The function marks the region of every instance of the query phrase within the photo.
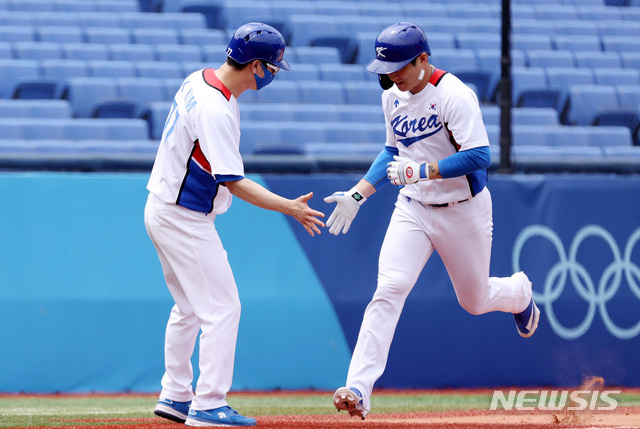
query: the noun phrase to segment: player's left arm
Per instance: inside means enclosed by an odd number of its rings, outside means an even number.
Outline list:
[[[294,199],[287,199],[268,190],[259,184],[245,177],[235,176],[236,180],[228,180],[224,183],[232,194],[251,204],[264,209],[275,211],[291,216],[299,222],[312,237],[314,233],[321,234],[319,227],[325,227],[324,223],[319,218],[325,217],[323,213],[309,207],[308,202],[313,196],[312,192]]]

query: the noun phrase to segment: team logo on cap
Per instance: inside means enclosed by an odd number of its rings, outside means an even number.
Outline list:
[[[381,52],[387,49],[386,47],[378,46],[380,47],[376,47],[376,53],[377,57],[387,58],[386,57],[386,56]]]

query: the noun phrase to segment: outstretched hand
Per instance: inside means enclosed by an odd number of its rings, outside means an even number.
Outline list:
[[[313,191],[299,197],[292,201],[292,206],[289,214],[300,223],[311,236],[314,236],[314,233],[321,234],[319,227],[325,227],[325,225],[318,217],[324,218],[326,216],[322,213],[309,207],[308,202],[313,196]]]

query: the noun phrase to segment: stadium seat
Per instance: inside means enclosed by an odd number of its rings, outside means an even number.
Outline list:
[[[13,43],[18,42],[30,42],[35,41],[35,33],[34,29],[30,27],[12,26],[6,26],[2,25],[0,28],[0,40]]]
[[[493,33],[460,33],[455,36],[457,41],[457,45],[459,49],[466,49],[475,51],[479,49],[501,49],[501,37],[500,33],[493,34]]]
[[[593,126],[615,126],[628,128],[631,134],[633,143],[635,145],[640,145],[640,114],[638,109],[621,108],[617,109],[614,109],[602,111],[597,113],[593,121]]]
[[[307,103],[330,104],[335,104],[337,105],[349,102],[345,90],[345,85],[349,82],[342,82],[318,80],[316,81],[301,81],[299,84],[301,95],[301,101]]]
[[[480,102],[491,102],[493,99],[493,93],[489,93],[492,87],[492,83],[494,78],[490,72],[481,70],[475,70],[471,71],[459,71],[454,74],[467,85],[471,84],[475,86],[477,90],[478,96]]]
[[[580,19],[577,6],[563,4],[559,5],[543,4],[533,4],[532,6],[537,19],[544,21],[553,20],[560,20],[564,21],[569,20],[576,20]]]
[[[138,77],[159,78],[167,79],[172,78],[184,78],[181,64],[179,62],[169,61],[139,61],[134,63],[137,74]]]
[[[62,98],[68,100],[71,106],[73,117],[90,118],[96,105],[101,101],[106,100],[118,99],[118,92],[115,78],[103,78],[87,77],[85,78],[72,78],[67,81],[65,90],[63,91]]]
[[[298,63],[316,64],[337,63],[342,63],[339,49],[335,47],[323,46],[297,46],[295,49]]]
[[[335,106],[335,110],[338,115],[338,120],[349,122],[360,122],[367,123],[365,122],[381,124],[384,123],[384,116],[382,108],[380,104],[359,105],[355,105],[347,105]]]
[[[438,52],[432,52],[432,56],[430,58],[430,62],[439,69],[454,73],[459,70],[472,70],[478,67],[475,51],[470,49],[457,49],[453,50],[441,50]]]
[[[586,5],[582,5],[578,8],[578,12],[582,20],[591,21],[617,20],[622,19],[622,15],[619,8],[615,7],[610,7],[604,6],[601,1],[599,5],[594,6]]]
[[[356,36],[358,40],[358,49],[356,53],[356,58],[355,62],[358,64],[365,65],[366,66],[375,56],[375,41],[377,37],[378,33],[370,32],[357,32]]]
[[[154,45],[163,44],[179,44],[178,30],[171,28],[131,28],[131,38],[134,43]]]
[[[607,51],[593,52],[578,51],[574,53],[575,63],[575,67],[589,67],[593,68],[598,67],[605,67],[622,68],[622,61],[618,52]]]
[[[640,69],[640,52],[621,52],[620,55],[623,67],[626,68],[631,68]]]
[[[609,85],[640,85],[640,73],[638,70],[623,68],[604,68],[598,67],[593,69],[594,76],[596,84]]]
[[[148,125],[150,138],[158,140],[162,139],[162,134],[165,123],[171,107],[171,103],[165,102],[152,102],[147,105],[145,110],[141,116],[141,118],[147,121]]]
[[[83,42],[83,34],[80,27],[60,27],[56,26],[52,27],[48,26],[41,26],[36,29],[36,40],[42,42],[65,43],[79,43]]]
[[[62,43],[62,54],[64,59],[83,60],[88,61],[95,60],[105,61],[110,59],[109,53],[105,44],[93,43]]]
[[[554,27],[554,35],[578,35],[595,37],[600,36],[596,22],[591,21],[583,21],[578,19],[576,20],[557,20],[553,21]]]
[[[335,16],[321,15],[293,15],[289,17],[289,22],[292,33],[291,45],[296,46],[310,46],[311,41],[319,37],[323,37],[330,34],[340,33],[340,29],[337,24],[337,20]],[[246,11],[242,13],[246,14]]]
[[[170,23],[173,28],[179,32],[185,29],[207,29],[207,22],[206,18],[200,13],[192,13],[184,11],[180,13],[173,13],[165,12],[162,14],[166,21]]]
[[[512,49],[525,51],[534,50],[553,50],[552,38],[550,35],[538,34],[520,34],[516,33],[511,35],[511,45]]]
[[[253,154],[256,146],[258,147],[269,144],[279,144],[283,142],[282,131],[283,123],[278,123],[271,121],[243,121],[240,125],[241,134],[240,145],[240,154]]]
[[[500,34],[502,25],[501,20],[496,18],[487,19],[477,18],[479,19],[474,19],[469,22],[469,31],[474,33],[493,34]]]
[[[530,67],[526,68],[518,67],[512,67],[512,101],[516,106],[522,91],[527,90],[547,89],[546,77],[544,69],[539,67]]]
[[[352,2],[343,2],[339,1],[325,0],[326,1],[317,2],[315,8],[318,15],[342,16],[347,15],[352,15],[354,16],[361,15],[362,10],[359,4]]]
[[[310,45],[313,47],[329,47],[339,49],[341,63],[350,64],[355,62],[355,57],[358,46],[357,40],[353,37],[349,35],[328,35],[326,36],[312,39]]]
[[[245,91],[241,97],[246,101],[245,93],[253,94],[256,101],[263,102],[278,103],[276,102],[293,103],[299,103],[302,101],[301,86],[301,82],[293,81],[280,80],[276,78],[271,84],[258,91]]]
[[[618,96],[619,106],[625,108],[636,108],[640,109],[640,85],[616,85],[615,88]]]
[[[602,50],[601,41],[599,36],[577,35],[556,35],[552,37],[553,48],[559,51],[587,51],[594,52]]]
[[[568,112],[568,123],[574,125],[591,125],[597,113],[601,110],[618,107],[618,100],[615,87],[607,85],[571,85],[569,89]]]
[[[537,108],[553,108],[559,113],[563,112],[564,107],[561,103],[563,99],[561,90],[545,88],[541,88],[537,89],[525,89],[520,92],[517,101],[516,106],[522,108],[526,107]]]
[[[332,63],[330,64],[321,64],[317,66],[320,73],[320,77],[322,80],[341,81],[354,81],[367,80],[366,73],[370,73],[363,67],[365,66],[358,64],[348,64]]]
[[[67,100],[54,99],[48,100],[26,100],[2,99],[0,102],[0,117],[7,118],[13,117],[16,118],[47,118],[60,119],[71,118],[71,106]]]
[[[587,130],[587,139],[589,146],[593,146],[601,148],[615,146],[624,146],[628,147],[633,146],[633,140],[631,132],[628,126],[623,126],[611,125],[607,126],[601,125],[603,126],[597,126],[585,127]]]
[[[200,14],[204,17],[207,28],[211,29],[226,30],[226,23],[224,17],[224,6],[221,4],[210,3],[200,2],[202,3],[188,4],[182,6],[181,12],[191,14],[195,13]]]
[[[128,99],[114,99],[112,100],[107,100],[97,103],[94,108],[91,115],[92,118],[103,119],[112,119],[116,118],[123,119],[129,119],[136,118],[137,104],[134,100]]]
[[[575,67],[574,55],[572,51],[566,50],[535,50],[524,51],[527,58],[528,67],[536,67],[540,68],[553,67]]]
[[[179,31],[179,42],[186,45],[197,45],[201,46],[206,45],[221,45],[228,44],[229,38],[224,30],[218,29],[183,29]]]
[[[499,18],[501,9],[494,4],[481,4],[459,3],[452,2],[448,4],[449,12],[449,16],[461,19],[486,19]]]
[[[566,109],[569,95],[569,86],[579,84],[590,85],[595,83],[592,68],[586,68],[547,67],[545,70],[546,74],[547,84],[549,89],[560,90],[561,96],[559,103],[563,110],[560,113],[561,120],[566,120],[567,118],[564,110]]]
[[[203,60],[211,64],[215,67],[225,62],[227,57],[226,51],[227,45],[208,45],[202,46],[202,50]],[[290,61],[288,53],[290,48],[285,49],[285,60]]]
[[[314,64],[291,64],[291,71],[283,71],[278,73],[276,77],[280,80],[313,81],[321,80],[320,70],[318,65]]]
[[[132,61],[118,61],[114,60],[112,61],[88,61],[87,63],[88,75],[94,77],[111,77],[115,78],[124,77],[136,77],[136,70]]]
[[[127,28],[121,19],[122,15],[123,14],[102,12],[81,12],[79,13],[74,13],[73,16],[77,22],[77,25],[85,29],[95,27]]]
[[[224,1],[224,8],[225,26],[229,29],[235,29],[245,23],[254,21],[263,22],[267,21],[273,17],[269,2],[260,2],[243,0]]]
[[[141,78],[119,78],[117,82],[119,97],[134,101],[136,108],[134,113],[134,117],[140,117],[146,110],[148,105],[153,102],[167,101],[164,84],[161,79]]]
[[[199,62],[203,60],[203,56],[201,48],[196,45],[172,44],[160,44],[155,46],[156,60],[171,62],[169,61],[190,62]]]
[[[29,59],[33,60],[54,59],[59,59],[63,57],[62,52],[61,44],[52,42],[15,42],[13,46],[14,50],[14,55],[16,59]]]
[[[606,35],[601,37],[602,45],[604,51],[612,51],[621,53],[626,52],[633,52],[640,53],[640,43],[638,43],[638,36],[620,36],[612,35],[608,36]]]
[[[36,99],[55,99],[58,95],[58,79],[44,78],[40,77],[35,79],[20,79],[14,89],[12,98],[17,99],[27,99],[31,100]]]
[[[22,79],[31,79],[38,78],[40,75],[39,62],[34,60],[23,60],[8,59],[4,60],[0,60],[0,98],[12,98],[16,84]]]
[[[108,44],[107,47],[109,54],[109,59],[115,61],[126,61],[130,62],[137,61],[153,61],[157,60],[153,45],[145,44],[121,43],[117,43],[115,44]]]
[[[606,20],[604,21],[595,21],[600,35],[601,37],[608,36],[619,36],[640,37],[640,22],[624,20]]]
[[[544,35],[549,36],[555,34],[555,27],[553,22],[549,20],[545,21],[543,20],[531,19],[520,19],[518,20],[514,20],[512,24],[512,34],[521,34],[540,35]]]
[[[381,104],[382,90],[378,83],[371,81],[346,81],[343,82],[346,99],[347,104],[362,104],[379,105]]]
[[[432,52],[436,52],[442,49],[458,49],[456,38],[453,33],[435,33],[428,36],[428,40],[429,46]]]
[[[84,40],[88,43],[100,43],[112,45],[115,44],[128,44],[133,42],[131,38],[130,31],[129,29],[118,27],[86,27],[84,30]]]
[[[13,59],[12,44],[8,42],[4,42],[0,41],[0,59]]]

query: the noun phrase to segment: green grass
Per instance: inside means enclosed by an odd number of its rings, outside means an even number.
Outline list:
[[[91,425],[99,426],[113,424],[108,422],[85,422],[89,420],[114,419],[130,419],[137,420],[154,418],[152,411],[158,398],[154,395],[106,396],[95,395],[79,396],[58,395],[54,396],[0,396],[0,427],[21,427]],[[228,398],[230,405],[245,414],[255,416],[332,414],[336,413],[331,400],[331,392],[303,394],[273,392],[267,394],[231,393]],[[421,393],[414,395],[404,393],[382,393],[374,395],[372,399],[372,408],[378,413],[433,412],[452,410],[488,409],[491,401],[492,392],[485,394],[458,394],[449,391],[441,393]],[[619,406],[640,406],[640,394],[624,394],[616,396]],[[86,421],[81,423],[76,420]]]

